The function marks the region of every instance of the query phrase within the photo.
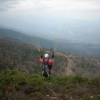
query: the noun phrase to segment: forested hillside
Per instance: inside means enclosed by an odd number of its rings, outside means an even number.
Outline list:
[[[25,44],[19,41],[8,39],[2,38],[1,36],[0,41],[0,71],[5,71],[16,70],[24,73],[28,73],[30,74],[34,73],[41,74],[42,67],[40,66],[42,66],[39,62],[40,54],[37,49],[34,45]],[[55,61],[54,68],[53,68],[55,72],[58,72],[60,71],[61,68],[61,71],[64,70],[64,65],[62,68],[62,64],[63,65],[65,61],[65,57],[61,56],[57,57],[56,55],[55,59],[56,59]],[[43,50],[41,51],[44,56],[44,51]],[[50,53],[48,54],[52,55],[52,53]],[[57,73],[53,73],[55,74]]]
[[[52,74],[47,78],[41,76],[42,69],[41,66],[42,66],[39,62],[40,54],[35,46],[23,43],[17,40],[14,40],[7,38],[0,37],[0,100],[100,100],[100,72],[99,74],[100,68],[100,60],[97,58],[86,58],[73,55],[65,53],[57,52],[55,52],[55,61],[53,65],[52,72]],[[52,55],[51,51],[47,49],[42,49],[41,53],[43,54],[46,52]],[[89,77],[93,78],[92,79],[88,78]],[[85,76],[87,76],[86,77],[82,77]]]
[[[16,70],[22,72],[22,73],[26,73],[30,74],[35,73],[41,75],[42,66],[39,62],[40,54],[35,46],[33,45],[26,44],[21,42],[17,40],[9,39],[1,37],[0,40],[0,71],[4,71],[4,72],[12,70]],[[95,77],[100,76],[100,59],[98,58],[89,58],[81,57],[65,53],[57,52],[55,52],[55,61],[53,65],[52,72],[53,75],[61,76],[64,75],[75,75],[91,77]],[[52,54],[50,50],[42,48],[41,48],[43,56],[45,52],[48,52],[50,56],[50,58]]]
[[[82,76],[95,77],[96,77],[100,76],[100,58],[92,57],[89,58],[76,56],[71,56],[70,58],[72,61],[72,66],[71,67],[72,71],[76,73],[77,75]]]

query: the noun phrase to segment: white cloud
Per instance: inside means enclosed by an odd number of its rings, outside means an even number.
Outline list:
[[[11,0],[1,0],[0,3],[0,11],[6,11],[10,9],[14,9],[19,3],[20,0],[13,0],[15,1]]]
[[[48,16],[46,15],[54,17],[55,16],[59,16],[61,18],[60,16],[63,16],[71,18],[87,19],[91,18],[90,19],[99,19],[100,17],[100,13],[99,15],[100,9],[100,0],[4,0],[0,1],[0,11],[8,11],[6,10],[12,11],[12,14],[16,12],[20,12],[21,13],[25,16],[26,13],[28,15],[29,13],[35,15],[37,14],[42,16]],[[97,17],[98,15],[98,18]]]
[[[100,11],[100,1],[96,0],[86,0],[88,1],[84,0],[36,0],[32,1],[34,0],[29,0],[28,3],[29,3],[29,7],[33,8],[33,9],[37,7],[38,8],[45,7],[43,8],[48,9],[49,7],[49,11],[51,8],[52,12],[54,10],[59,10],[57,11],[62,10],[95,10],[99,9]]]
[[[6,10],[8,9],[12,9],[9,7],[13,7],[13,9],[21,9],[23,10],[28,9],[32,9],[34,12],[35,10],[40,12],[41,11],[49,11],[53,12],[56,11],[60,11],[75,10],[100,10],[100,1],[98,0],[3,0],[1,1],[0,2],[0,8],[3,9],[2,4],[4,7],[5,5],[4,10],[6,6]]]

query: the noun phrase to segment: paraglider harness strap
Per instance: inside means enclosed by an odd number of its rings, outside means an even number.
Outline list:
[[[49,59],[45,62],[44,58],[43,61],[43,69],[45,72],[48,67],[48,61]]]
[[[44,63],[43,64],[43,76],[48,77],[49,75],[49,74],[47,70],[48,66],[48,62],[49,58],[45,63],[45,60],[43,58]]]

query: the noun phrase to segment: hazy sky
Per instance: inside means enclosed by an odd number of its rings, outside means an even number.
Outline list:
[[[69,24],[72,25],[76,27],[77,21],[76,23],[77,19],[79,21],[88,22],[86,21],[95,22],[100,22],[100,0],[0,0],[0,25],[3,25],[27,31],[37,31],[46,32],[50,33],[51,32],[55,33],[59,31],[65,30],[67,26],[67,29]],[[81,23],[78,22],[77,28],[80,27],[81,27]],[[72,33],[71,31],[70,33]],[[54,31],[51,31],[52,30]]]

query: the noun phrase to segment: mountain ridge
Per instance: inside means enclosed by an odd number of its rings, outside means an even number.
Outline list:
[[[99,57],[100,59],[100,52],[99,54],[100,48],[100,44],[94,44],[90,43],[92,44],[89,43],[85,44],[80,42],[70,41],[62,39],[61,41],[59,39],[55,40],[57,39],[52,40],[54,39],[49,39],[47,36],[47,39],[44,35],[44,37],[42,36],[38,36],[40,37],[33,35],[35,36],[33,36],[29,34],[27,34],[21,31],[15,31],[12,29],[8,29],[0,28],[0,36],[9,37],[9,38],[16,39],[25,43],[31,44],[35,45],[37,42],[37,41],[41,44],[37,44],[42,48],[42,47],[50,49],[51,47],[51,49],[55,47],[53,47],[54,45],[54,41],[58,42],[59,43],[59,46],[57,47],[57,51],[66,52],[68,52],[75,55],[87,57],[93,57],[91,56]],[[59,42],[60,41],[60,44]]]

